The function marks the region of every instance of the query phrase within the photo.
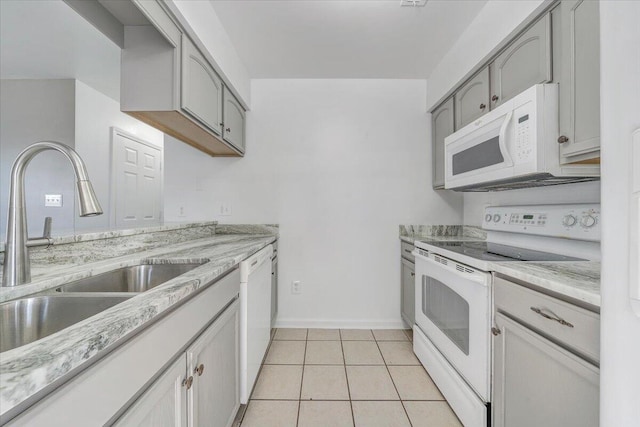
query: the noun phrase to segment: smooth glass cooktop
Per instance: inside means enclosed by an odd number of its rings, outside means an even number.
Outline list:
[[[527,249],[505,245],[487,242],[442,241],[438,242],[428,241],[429,245],[444,249],[471,257],[481,260],[490,261],[583,261],[583,259],[571,257],[545,252]]]

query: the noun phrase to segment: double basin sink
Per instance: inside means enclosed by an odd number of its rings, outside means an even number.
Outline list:
[[[62,285],[52,291],[0,304],[0,353],[31,343],[52,334],[101,312],[140,293],[144,292],[194,269],[202,264],[143,264],[122,268]]]

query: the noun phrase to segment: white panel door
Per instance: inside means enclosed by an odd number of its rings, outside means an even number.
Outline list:
[[[162,173],[163,151],[158,147],[137,139],[131,135],[117,129],[112,130],[112,163],[112,205],[114,210],[112,224],[119,228],[128,227],[150,226],[160,224],[162,219],[162,197],[163,177]]]

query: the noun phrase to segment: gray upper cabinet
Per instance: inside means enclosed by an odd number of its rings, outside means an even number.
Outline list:
[[[444,164],[445,160],[444,147],[444,139],[454,132],[454,101],[452,97],[439,106],[432,114],[432,133],[433,179],[432,184],[434,189],[444,189],[445,177]]]
[[[224,90],[224,117],[223,122],[224,124],[223,137],[225,141],[231,144],[241,152],[245,152],[245,111],[237,100],[228,90],[225,85]]]
[[[560,148],[564,163],[586,161],[599,157],[600,137],[600,82],[599,65],[600,61],[599,42],[599,2],[583,0],[563,0],[560,7],[561,25],[560,43],[562,52],[561,74],[559,82],[560,92]]]
[[[182,79],[181,102],[182,108],[200,121],[217,135],[221,135],[223,89],[222,82],[208,62],[187,36],[182,35]]]
[[[551,37],[551,15],[547,14],[517,38],[490,64],[491,84],[491,108],[494,108],[532,86],[536,84],[551,82],[552,78]]]
[[[224,136],[222,126],[224,120],[223,83],[212,64],[165,7],[164,2],[157,0],[134,0],[134,3],[153,25],[124,26],[124,47],[122,51],[121,82],[121,110],[126,113],[212,156],[241,156],[244,152],[244,108],[235,100],[235,108],[241,111],[229,113],[235,133],[242,136],[232,140]],[[243,117],[242,128],[237,128],[238,114]]]
[[[483,69],[457,91],[455,95],[455,128],[459,129],[470,123],[484,114],[489,111],[489,67]]]

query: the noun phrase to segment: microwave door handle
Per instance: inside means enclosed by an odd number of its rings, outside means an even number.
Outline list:
[[[505,163],[509,166],[513,165],[513,161],[506,145],[506,133],[514,111],[509,111],[506,115],[505,119],[502,124],[499,133],[499,146],[502,153],[505,159]]]

